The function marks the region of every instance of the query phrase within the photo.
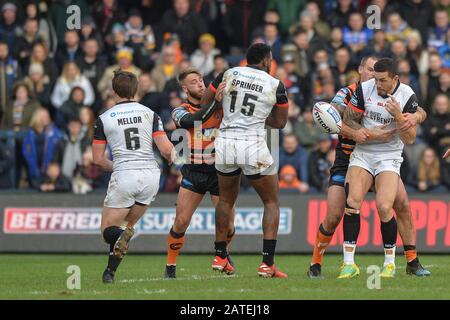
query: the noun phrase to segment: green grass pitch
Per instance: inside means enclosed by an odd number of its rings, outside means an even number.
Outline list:
[[[260,255],[234,255],[237,273],[231,277],[215,273],[210,268],[212,255],[181,255],[178,261],[177,280],[167,280],[163,278],[165,255],[134,255],[130,253],[122,263],[116,275],[116,283],[112,285],[104,285],[100,280],[107,259],[106,255],[70,255],[0,254],[0,299],[134,299],[169,300],[186,299],[192,300],[203,299],[235,299],[239,300],[252,299],[389,299],[450,299],[450,255],[423,255],[420,260],[432,273],[432,277],[420,278],[405,275],[405,259],[400,254],[397,258],[397,276],[393,279],[381,279],[381,289],[367,289],[367,280],[370,275],[365,272],[369,265],[380,265],[383,261],[383,255],[358,255],[356,259],[361,269],[361,274],[358,278],[346,280],[336,280],[342,256],[329,254],[325,257],[324,280],[310,280],[305,276],[310,257],[306,255],[280,255],[276,257],[277,265],[289,274],[289,279],[266,279],[258,278],[256,271],[260,261]],[[67,279],[70,275],[65,272],[69,265],[78,265],[81,271],[81,290],[67,290]]]

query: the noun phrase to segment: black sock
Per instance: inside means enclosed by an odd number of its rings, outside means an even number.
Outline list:
[[[178,233],[173,230],[173,226],[170,230],[170,234],[173,238],[177,239],[182,238],[185,234],[185,232],[179,233]]]
[[[113,251],[114,245],[118,238],[119,238],[123,231],[124,230],[119,227],[115,226],[111,226],[111,227],[106,228],[103,233],[103,237],[104,239],[110,246],[109,256],[107,269],[114,272],[116,271],[122,259],[118,258],[115,256]]]
[[[215,242],[215,254],[216,256],[220,256],[223,259],[227,257],[228,255],[227,248],[227,242],[225,241],[221,241],[219,242]]]
[[[334,234],[334,232],[329,232],[325,230],[322,223],[321,223],[319,227],[319,230],[323,235],[328,236],[333,236]]]
[[[356,244],[359,235],[360,229],[360,215],[358,214],[345,214],[344,216],[343,223],[344,243],[352,244]]]
[[[397,232],[397,223],[395,217],[391,217],[393,218],[387,222],[381,222],[381,230],[384,247],[385,249],[389,249],[394,247],[396,246]]]
[[[274,264],[274,257],[276,245],[277,240],[273,240],[263,239],[263,249],[262,253],[263,257],[263,263],[270,267],[271,266]]]

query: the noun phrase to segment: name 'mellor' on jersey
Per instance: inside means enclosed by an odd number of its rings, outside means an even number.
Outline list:
[[[95,124],[94,137],[94,143],[107,143],[111,147],[113,158],[113,170],[142,169],[149,169],[158,168],[153,151],[153,137],[161,134],[165,134],[162,123],[158,115],[148,108],[138,103],[126,101],[119,103],[99,116]]]
[[[389,98],[378,95],[375,79],[371,79],[359,85],[350,101],[349,106],[354,110],[358,112],[364,112],[361,124],[364,128],[372,129],[383,125],[387,125],[386,130],[395,129],[396,125],[393,116],[386,110],[385,105]],[[371,153],[388,153],[401,155],[404,145],[398,133],[390,141],[381,143],[376,141],[367,141],[361,144],[357,144],[355,150]],[[399,103],[402,113],[416,113],[418,105],[418,100],[413,90],[407,85],[398,82],[392,94]]]

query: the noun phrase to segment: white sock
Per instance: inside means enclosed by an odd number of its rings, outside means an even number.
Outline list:
[[[354,263],[354,256],[356,248],[356,244],[352,244],[344,243],[343,246],[344,264],[349,265],[355,264]]]
[[[385,258],[383,267],[384,266],[388,265],[386,264],[391,264],[391,263],[395,265],[395,256],[396,246],[395,246],[391,248],[384,248]]]

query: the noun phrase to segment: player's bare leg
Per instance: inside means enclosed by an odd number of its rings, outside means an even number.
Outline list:
[[[410,204],[405,187],[401,179],[400,178],[398,188],[397,195],[394,202],[393,208],[396,213],[398,222],[398,230],[403,242],[405,258],[407,259],[406,273],[411,275],[422,276],[427,276],[431,275],[431,272],[422,266],[417,255],[416,246],[415,232],[411,214]]]
[[[235,209],[234,206],[231,214],[229,218],[229,225],[227,235],[227,245],[228,259],[230,264],[234,267],[234,262],[232,261],[230,253],[231,243],[235,235],[234,218],[235,220]],[[217,205],[219,200],[219,196],[211,195],[211,201],[215,208]]]
[[[130,208],[122,208],[124,209],[104,207],[102,212],[101,231],[104,241],[110,245],[108,264],[103,274],[103,283],[110,283],[114,282],[114,275],[122,259],[114,255],[114,246],[117,241],[121,235],[123,231],[121,227],[124,223],[125,219],[130,211]]]
[[[168,278],[176,278],[176,261],[181,249],[185,242],[185,233],[189,225],[195,211],[203,199],[204,195],[187,189],[183,187],[180,187],[176,204],[176,215],[174,223],[167,238],[168,247],[165,277]]]
[[[354,258],[358,236],[359,236],[360,226],[360,209],[365,196],[369,190],[373,183],[373,177],[369,172],[362,168],[357,166],[351,166],[347,173],[345,185],[345,190],[347,194],[347,198],[344,213],[345,213],[343,222],[344,240],[343,249],[344,263],[338,278],[351,278],[360,274],[359,269],[355,263]]]
[[[307,274],[311,278],[322,278],[321,269],[324,253],[329,244],[332,239],[333,235],[341,220],[344,214],[346,197],[344,188],[337,185],[332,185],[328,188],[327,197],[327,214],[322,223],[321,223],[317,232],[314,248],[309,270]]]
[[[146,204],[135,203],[131,208],[128,214],[125,219],[127,223],[126,227],[116,242],[114,246],[114,255],[119,258],[123,258],[126,254],[128,250],[129,242],[133,236],[135,232],[134,227],[135,225],[144,214],[148,207]]]
[[[249,178],[250,183],[259,195],[264,205],[264,211],[262,224],[263,230],[263,248],[262,252],[263,256],[263,261],[259,267],[258,274],[263,277],[274,277],[287,278],[287,275],[276,268],[274,263],[274,259],[279,223],[279,214],[280,216],[278,193],[278,177],[275,173],[274,175],[262,175],[256,178]]]
[[[234,207],[240,188],[240,174],[231,176],[227,176],[219,174],[218,176],[219,190],[219,200],[217,204],[215,213],[216,223],[215,257],[214,261],[212,265],[213,270],[224,272],[228,274],[234,274],[234,268],[229,261],[228,256],[227,241],[232,219],[234,222]]]
[[[380,276],[383,277],[393,277],[395,273],[395,256],[397,232],[397,223],[392,208],[397,194],[400,177],[397,173],[390,171],[380,172],[375,179],[376,195],[376,204],[381,223],[381,230],[383,241],[385,256],[385,260],[383,266],[383,270]]]

